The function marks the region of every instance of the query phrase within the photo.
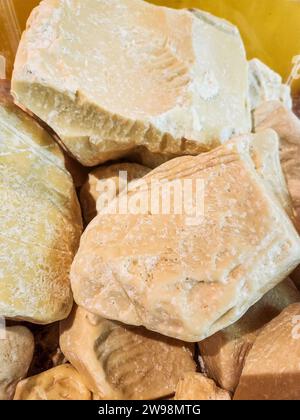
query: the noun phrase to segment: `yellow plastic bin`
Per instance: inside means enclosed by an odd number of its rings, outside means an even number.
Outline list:
[[[13,2],[10,0],[1,0],[0,3],[0,65],[0,77],[4,78],[6,73],[9,77],[11,71],[14,59],[14,56],[17,49],[20,37],[21,30],[17,16],[15,10]],[[5,60],[6,62],[6,72],[5,69]]]
[[[260,59],[280,74],[285,82],[293,82],[292,86],[294,90],[300,90],[300,0],[168,0],[154,0],[153,3],[160,5],[165,5],[179,8],[184,7],[191,8],[196,7],[207,11],[230,21],[238,26],[245,43],[249,59],[256,57]]]

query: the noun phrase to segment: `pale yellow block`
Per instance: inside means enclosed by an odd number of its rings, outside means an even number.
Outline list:
[[[59,2],[52,0],[45,0],[32,14],[17,53],[12,82],[12,91],[16,101],[32,111],[50,126],[59,135],[67,150],[85,166],[93,166],[128,155],[138,147],[145,146],[151,153],[170,155],[196,154],[214,147],[229,139],[234,134],[242,134],[251,130],[251,123],[248,93],[248,64],[243,44],[237,28],[229,23],[202,12],[195,13],[157,7],[141,0],[96,1],[90,0]],[[43,29],[47,24],[47,33]]]
[[[0,198],[1,202],[0,217],[0,257],[1,261],[0,280],[0,314],[8,318],[27,320],[37,323],[47,324],[65,318],[70,312],[73,301],[69,278],[69,269],[78,246],[82,229],[81,212],[71,176],[65,168],[63,155],[53,139],[30,117],[12,105],[8,97],[0,96]]]
[[[12,327],[7,327],[3,336],[2,335],[4,331],[1,330],[0,345],[0,400],[9,400],[13,399],[17,383],[26,376],[33,357],[34,347],[34,338],[30,331],[27,328],[19,326]]]
[[[197,369],[193,358],[195,346],[164,337],[141,328],[131,327],[109,321],[94,315],[79,307],[74,309],[69,319],[61,323],[60,347],[67,358],[87,382],[88,386],[99,399],[136,399],[140,400],[161,398],[170,395],[175,392],[176,385],[181,376],[188,372],[193,372]]]
[[[189,373],[184,376],[178,383],[174,400],[194,400],[198,401],[213,400],[231,400],[231,396],[228,392],[217,387],[215,383],[210,379],[199,373]]]
[[[65,364],[24,380],[18,383],[15,395],[13,400],[92,400],[92,395],[79,374],[71,365]]]
[[[270,180],[268,172],[252,157],[256,136],[249,135],[236,139],[211,152],[194,157],[178,158],[163,165],[144,177],[143,186],[137,187],[131,194],[135,202],[147,202],[152,181],[179,181],[179,187],[171,189],[171,201],[182,188],[184,179],[203,180],[205,185],[204,202],[204,213],[197,216],[192,225],[184,211],[179,215],[172,211],[168,214],[153,214],[150,209],[142,214],[130,213],[130,201],[128,214],[98,215],[83,234],[80,248],[72,265],[71,280],[76,303],[90,311],[103,317],[146,328],[185,341],[198,342],[234,323],[252,306],[293,271],[300,262],[300,238],[276,193],[282,188],[275,178]],[[259,134],[260,141],[268,144],[272,155],[275,146],[277,163],[279,160],[278,139],[273,131]],[[196,182],[193,182],[193,194],[196,195]],[[270,134],[275,142],[269,142]]]

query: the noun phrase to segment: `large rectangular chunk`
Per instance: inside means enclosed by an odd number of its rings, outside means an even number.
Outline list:
[[[262,170],[264,163],[259,157],[268,156],[253,150],[257,139],[268,145],[271,156],[276,146],[278,159],[278,141],[269,141],[269,136],[276,136],[271,130],[255,136],[243,136],[207,153],[194,157],[190,156],[182,157],[166,163],[147,175],[130,189],[128,196],[128,206],[125,210],[114,212],[116,201],[112,202],[106,213],[99,214],[89,226],[82,237],[80,249],[72,265],[71,278],[75,301],[89,311],[111,319],[134,325],[142,325],[151,330],[186,341],[200,341],[235,322],[266,293],[287,277],[300,262],[300,239],[288,215],[280,202],[274,182],[270,182],[268,171]],[[194,218],[190,219],[190,203],[197,202],[197,181],[204,182],[204,200],[199,199]],[[177,203],[184,203],[185,210],[178,211]],[[157,183],[159,187],[158,200],[151,201],[158,190]],[[203,200],[204,212],[200,205]],[[162,202],[161,208],[155,206]]]
[[[72,178],[65,168],[63,154],[50,135],[29,116],[16,107],[4,93],[0,94],[0,262],[0,315],[10,318],[44,324],[63,319],[69,314],[73,303],[69,277],[69,269],[78,246],[82,228],[81,214]]]
[[[200,11],[176,10],[155,6],[140,0],[45,0],[33,12],[21,41],[16,60],[13,77],[12,90],[16,100],[41,118],[55,130],[70,153],[85,165],[91,166],[126,155],[138,146],[145,146],[150,152],[176,155],[195,154],[219,145],[234,134],[249,132],[251,127],[250,109],[248,101],[248,65],[242,40],[236,27],[222,20]]]
[[[271,321],[261,332],[257,338],[247,358],[237,390],[234,397],[235,400],[299,400],[300,396],[300,319],[300,303],[296,303],[286,308],[279,316]]]
[[[300,301],[300,295],[290,278],[286,280],[273,289],[268,293],[242,317],[239,321],[209,338],[199,343],[199,347],[204,364],[209,376],[215,380],[221,387],[229,391],[234,392],[239,382],[242,371],[247,357],[257,337],[266,324],[269,322],[290,304]]]

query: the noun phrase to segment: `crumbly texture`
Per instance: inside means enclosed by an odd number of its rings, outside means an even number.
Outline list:
[[[292,200],[289,192],[287,183],[281,166],[280,155],[279,156],[280,144],[279,137],[275,131],[271,129],[266,129],[259,132],[254,136],[248,137],[249,136],[240,137],[240,141],[246,141],[250,138],[251,139],[250,154],[255,166],[256,170],[268,187],[271,193],[272,192],[295,225],[297,225],[297,221],[294,212]]]
[[[276,318],[269,323],[261,332],[257,338],[247,358],[237,390],[234,397],[235,400],[299,400],[300,396],[300,330],[299,326],[300,312],[300,303],[296,303],[287,308]]]
[[[18,50],[12,81],[12,91],[16,101],[30,110],[54,129],[69,152],[86,166],[92,166],[127,155],[137,147],[144,146],[152,153],[173,155],[194,154],[210,149],[229,139],[232,135],[250,132],[251,120],[248,93],[248,64],[243,43],[237,28],[229,23],[203,12],[195,12],[158,7],[141,0],[61,0],[44,0],[32,13]]]
[[[26,377],[29,368],[32,360],[34,349],[34,339],[32,334],[27,328],[19,326],[14,326],[12,327],[7,327],[5,333],[5,338],[1,334],[0,345],[0,400],[9,400],[13,399],[17,383],[21,380]]]
[[[291,90],[274,71],[257,59],[248,61],[238,28],[228,22],[197,9],[171,9],[140,0],[42,0],[32,13],[18,49],[12,83],[5,81],[5,63],[0,55],[0,325],[5,320],[6,328],[0,327],[0,400],[232,400],[300,400],[300,122],[292,111]],[[105,199],[102,188],[107,181],[115,193]],[[128,191],[119,172],[127,172]],[[294,112],[299,115],[300,100],[294,100]],[[88,227],[82,237],[82,213]]]
[[[111,186],[113,182],[115,186],[115,195],[117,196],[126,188],[128,188],[128,183],[141,178],[150,172],[152,170],[142,165],[131,163],[120,163],[112,165],[99,167],[90,173],[87,180],[81,189],[80,194],[80,201],[84,219],[87,225],[97,214],[99,209],[97,209],[97,202],[101,192],[101,185]],[[120,180],[120,172],[126,172],[126,178]]]
[[[281,313],[282,310],[292,303],[300,302],[300,294],[290,279],[287,279],[268,293],[243,316],[239,321],[209,338],[199,343],[200,353],[205,365],[205,369],[209,376],[215,380],[221,387],[231,392],[235,391],[240,379],[244,364],[250,350],[258,335],[266,324]]]
[[[15,400],[92,400],[92,395],[86,386],[85,383],[78,373],[71,365],[65,364],[24,380],[18,383],[14,399]]]
[[[77,250],[82,229],[81,212],[71,176],[65,168],[63,156],[59,148],[50,136],[30,117],[13,105],[8,98],[0,96],[0,199],[1,203],[0,216],[0,259],[1,263],[0,276],[0,314],[8,318],[19,319],[44,324],[50,323],[64,318],[69,314],[73,302],[69,278],[69,272],[72,261]]]
[[[198,401],[215,400],[231,400],[230,394],[226,391],[217,387],[214,381],[210,379],[199,373],[189,373],[184,376],[178,383],[174,400],[194,400]]]
[[[256,132],[259,132],[269,128],[275,129],[280,138],[280,158],[282,166],[287,182],[293,205],[296,212],[298,230],[300,231],[300,121],[294,113],[278,102],[265,102],[255,110],[254,115],[255,128]]]
[[[109,321],[88,312],[81,308],[74,308],[73,313],[67,321],[62,322],[60,344],[63,352],[67,358],[87,382],[90,388],[100,399],[143,400],[161,398],[173,394],[180,377],[186,373],[196,371],[196,365],[193,359],[194,346],[175,340],[163,337],[142,328],[132,327]]]
[[[255,109],[263,103],[267,101],[279,101],[290,110],[292,107],[291,87],[283,83],[281,76],[258,59],[254,58],[249,63],[249,84],[250,98],[251,110]]]
[[[184,157],[176,159],[163,165],[144,177],[144,184],[129,194],[129,201],[145,203],[148,198],[149,187],[152,181],[170,181],[187,179],[204,181],[204,214],[193,219],[184,214],[153,214],[150,208],[145,214],[99,215],[91,223],[83,235],[80,248],[72,265],[71,280],[75,301],[88,310],[101,316],[133,325],[142,325],[151,330],[186,341],[195,342],[200,341],[235,322],[266,293],[287,277],[300,262],[300,239],[293,225],[268,183],[256,170],[255,164],[251,157],[253,136],[244,136],[208,153],[193,157]],[[193,182],[194,194],[197,182]]]

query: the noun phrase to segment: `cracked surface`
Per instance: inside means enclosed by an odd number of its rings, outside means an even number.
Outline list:
[[[182,157],[166,163],[144,177],[145,184],[130,193],[128,198],[134,201],[147,202],[149,186],[153,180],[169,180],[200,179],[205,181],[204,208],[204,217],[200,217],[196,225],[188,225],[185,214],[153,214],[150,210],[144,214],[100,215],[93,220],[83,235],[80,248],[72,266],[71,281],[76,302],[91,312],[132,325],[142,325],[151,330],[186,341],[199,341],[230,325],[238,319],[267,292],[287,277],[300,261],[300,242],[297,232],[278,200],[276,182],[271,186],[266,172],[260,170],[260,166],[252,160],[251,153],[256,137],[246,136],[229,143],[209,153],[193,157]],[[261,143],[265,139],[271,152],[278,142],[273,143],[268,141],[275,133],[267,131],[264,135],[260,134]]]
[[[200,352],[204,362],[207,373],[212,378],[223,388],[234,393],[239,382],[245,361],[257,337],[266,324],[278,315],[289,305],[296,302],[300,302],[300,294],[290,279],[287,279],[268,293],[243,316],[238,322],[215,334],[211,337],[199,343]]]
[[[61,333],[60,342],[61,348],[66,357],[76,368],[88,384],[90,389],[102,399],[135,399],[142,400],[163,398],[174,393],[177,383],[181,376],[188,372],[193,372],[197,369],[193,359],[195,347],[177,340],[166,338],[142,328],[123,325],[119,323],[109,321],[88,312],[79,307],[74,309],[69,319],[61,323]]]
[[[286,178],[289,191],[292,199],[292,203],[295,210],[297,227],[300,233],[300,121],[294,113],[285,107],[280,102],[270,101],[260,105],[254,112],[255,131],[260,132],[268,128],[272,128],[278,133],[280,140],[280,159],[283,171]]]
[[[230,394],[226,391],[222,389],[217,387],[213,380],[210,379],[199,373],[189,373],[184,376],[178,383],[176,391],[175,400],[194,400],[198,401],[213,400],[231,400]]]
[[[64,318],[69,313],[72,303],[72,296],[69,279],[69,269],[78,245],[82,229],[81,214],[71,176],[65,169],[63,156],[59,148],[48,134],[35,121],[12,104],[10,100],[1,96],[0,101],[0,197],[1,201],[0,220],[1,231],[0,238],[0,259],[1,263],[0,274],[0,314],[8,318],[20,319],[40,323],[50,323]]]
[[[300,355],[299,323],[300,315],[300,303],[296,303],[289,306],[279,315],[274,319],[261,331],[248,355],[237,390],[234,397],[235,400],[299,400],[300,390],[300,367],[299,363]]]
[[[156,154],[171,155],[196,154],[220,144],[232,135],[249,132],[251,127],[250,108],[248,102],[248,65],[243,44],[237,29],[233,25],[200,11],[195,14],[189,11],[161,8],[140,0],[109,0],[96,1],[74,0],[68,1],[44,0],[32,14],[18,50],[12,84],[12,92],[17,101],[45,121],[59,136],[67,149],[84,165],[91,166],[124,156],[141,146]]]
[[[75,400],[91,400],[92,398],[91,392],[89,391],[84,382],[78,373],[71,365],[66,364],[55,368],[51,369],[40,374],[26,379],[18,383],[15,395],[13,400],[62,400],[66,401]]]
[[[6,335],[3,340],[1,335],[0,344],[0,400],[9,400],[13,399],[17,383],[26,376],[32,360],[34,349],[34,339],[31,333],[27,328],[19,326],[6,327]]]

